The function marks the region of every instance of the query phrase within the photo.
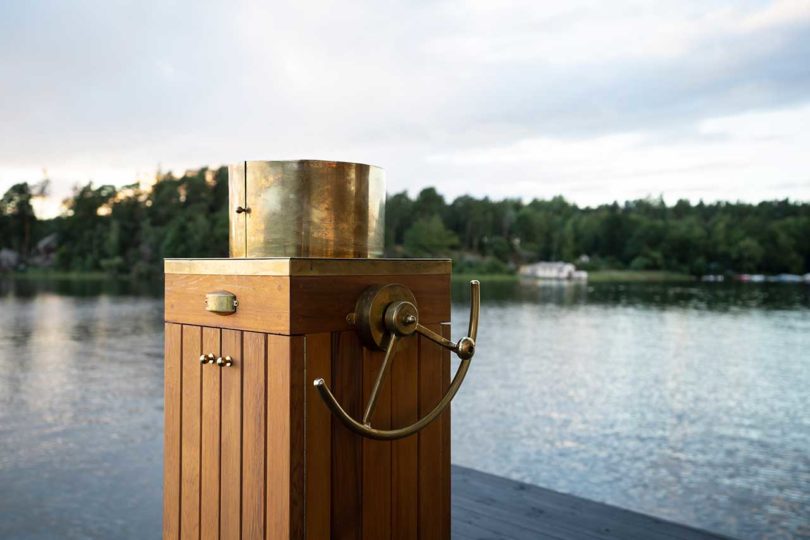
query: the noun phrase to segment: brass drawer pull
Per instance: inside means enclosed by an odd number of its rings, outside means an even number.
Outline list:
[[[215,363],[216,359],[215,355],[213,353],[209,353],[207,354],[202,354],[199,359],[201,364],[202,365]]]
[[[409,436],[421,430],[438,417],[450,403],[458,391],[469,369],[475,350],[480,308],[480,283],[474,279],[471,283],[471,308],[468,335],[454,343],[419,323],[418,312],[413,295],[405,286],[394,284],[371,287],[364,292],[358,300],[354,314],[349,315],[346,319],[357,327],[360,336],[368,347],[382,349],[382,340],[387,336],[384,360],[375,380],[362,422],[355,420],[340,405],[323,379],[319,378],[313,381],[322,399],[333,414],[339,418],[347,428],[360,435],[377,440],[393,440]],[[405,427],[389,430],[376,429],[370,426],[380,388],[389,368],[398,340],[416,333],[452,351],[462,360],[446,393],[435,407],[417,422]]]
[[[207,293],[205,299],[206,310],[212,312],[222,314],[230,314],[236,312],[238,305],[238,301],[235,294],[228,291],[221,290]]]

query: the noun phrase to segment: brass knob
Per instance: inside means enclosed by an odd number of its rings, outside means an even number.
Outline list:
[[[218,357],[216,360],[217,365],[221,367],[230,367],[233,365],[233,361],[232,357],[228,356],[223,357]]]
[[[207,354],[202,354],[199,359],[201,365],[209,364],[213,364],[216,360],[215,356],[212,352]]]

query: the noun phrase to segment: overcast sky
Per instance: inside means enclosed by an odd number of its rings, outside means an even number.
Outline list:
[[[810,1],[553,1],[332,1],[263,2],[3,0],[0,4],[0,191],[18,181],[51,177],[53,198],[63,198],[77,182],[127,183],[154,175],[157,168],[176,171],[249,159],[331,159],[374,163],[387,169],[389,193],[434,185],[449,198],[464,194],[534,198],[559,194],[584,205],[662,194],[666,200],[757,200],[788,197],[810,201]]]

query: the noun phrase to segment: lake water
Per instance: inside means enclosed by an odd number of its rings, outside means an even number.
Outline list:
[[[478,354],[453,409],[453,462],[742,538],[810,537],[810,287],[790,285],[601,285],[554,287],[485,282]],[[134,289],[124,283],[0,281],[0,539],[140,539],[160,537],[162,470],[162,303],[159,284]],[[465,285],[458,283],[453,318],[466,326]]]

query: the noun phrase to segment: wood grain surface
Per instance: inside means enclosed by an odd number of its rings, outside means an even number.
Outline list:
[[[201,402],[202,412],[201,437],[201,496],[200,509],[201,515],[200,540],[215,540],[219,538],[220,490],[220,429],[221,425],[220,414],[221,410],[220,389],[221,369],[215,365],[209,364],[202,367],[202,391]],[[219,357],[221,333],[219,329],[211,328],[202,328],[202,354],[212,354]]]
[[[201,369],[199,358],[201,351],[201,328],[194,326],[184,326],[182,333],[182,405],[181,434],[181,513],[180,537],[185,540],[198,540],[200,535],[200,489],[201,399]]]
[[[222,330],[222,356],[229,355],[237,361],[234,367],[221,370],[221,461],[220,466],[221,472],[220,539],[225,540],[240,540],[241,527],[242,431],[242,371],[239,367],[242,359],[242,332],[230,330]]]
[[[180,488],[181,412],[181,383],[182,325],[168,323],[165,325],[164,352],[164,439],[163,522],[162,536],[164,540],[178,540],[180,531]]]

